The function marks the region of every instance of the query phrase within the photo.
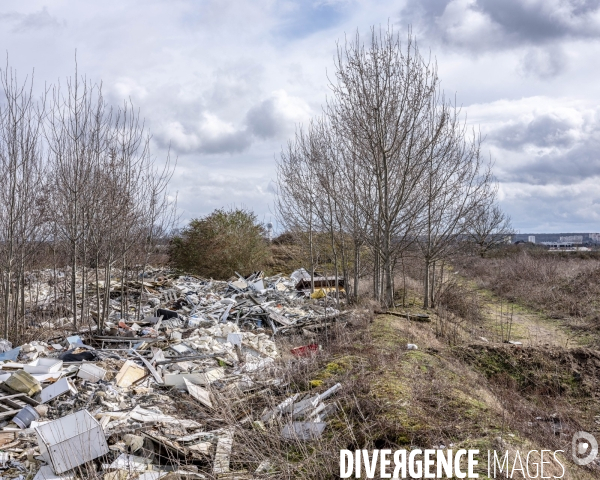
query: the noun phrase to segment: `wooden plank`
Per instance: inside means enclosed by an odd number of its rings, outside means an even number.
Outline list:
[[[118,373],[116,377],[116,384],[120,387],[128,387],[137,380],[145,376],[145,369],[139,366],[132,361],[128,359],[123,365]]]
[[[9,406],[9,407],[16,408],[23,408],[23,404],[19,403],[18,403],[14,400],[19,400],[24,403],[25,398],[24,400],[25,395],[24,394],[20,394],[18,395],[14,395],[0,398],[0,402]]]
[[[11,410],[3,412],[0,412],[0,418],[4,418],[12,416],[14,416],[21,411],[22,408],[21,408],[17,410]]]
[[[0,396],[0,402],[2,402],[2,399],[17,399],[35,407],[41,404],[25,394],[12,389],[5,384],[0,382],[0,389],[8,393],[10,395],[4,395]]]
[[[0,446],[2,446],[13,441],[17,438],[17,432],[8,432],[0,431]]]
[[[182,362],[190,360],[195,360],[209,358],[213,358],[217,356],[226,354],[223,351],[222,353],[194,355],[186,356],[179,356],[171,358],[156,362],[156,366],[162,365]]]
[[[140,359],[141,359],[144,364],[148,369],[153,376],[159,385],[165,384],[161,376],[155,368],[144,358],[136,351],[132,349],[129,352],[134,354]]]
[[[144,341],[148,343],[153,343],[166,340],[164,337],[151,338],[141,337],[125,337],[103,336],[94,336],[91,340],[99,341],[103,341],[109,343],[126,343],[139,342],[140,340]]]

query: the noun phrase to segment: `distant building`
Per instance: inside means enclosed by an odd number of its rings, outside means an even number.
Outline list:
[[[535,241],[535,237],[534,235],[530,235],[529,237],[528,235],[528,242],[531,243],[535,244],[536,243]]]
[[[272,242],[273,238],[273,224],[269,222],[266,226],[267,230],[267,234],[269,242]]]
[[[576,249],[576,248],[572,242],[541,242],[546,246],[550,247],[550,250],[571,251],[577,250]]]
[[[579,246],[575,246],[571,243],[557,243],[549,247],[549,251],[564,252],[590,251],[591,251],[591,249],[587,247]]]
[[[561,236],[559,240],[560,242],[565,243],[579,244],[583,244],[583,235],[574,235],[570,236]]]
[[[513,236],[513,242],[519,241],[535,243],[537,245],[541,244],[572,243],[577,246],[589,244],[600,245],[600,233],[574,232],[561,232],[559,233],[537,233],[533,234],[527,233],[518,233]],[[533,236],[535,239],[533,242],[532,238]]]

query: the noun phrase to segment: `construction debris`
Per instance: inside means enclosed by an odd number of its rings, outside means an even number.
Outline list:
[[[109,451],[105,436],[100,425],[87,410],[81,410],[75,413],[53,421],[45,423],[35,428],[41,455],[46,463],[52,466],[54,473],[61,474],[85,463],[108,453]]]
[[[251,478],[247,471],[231,468],[236,438],[246,427],[266,431],[274,427],[284,441],[310,441],[319,438],[327,427],[326,418],[336,410],[335,403],[323,403],[343,387],[339,383],[320,394],[293,395],[273,408],[269,400],[274,395],[285,395],[287,384],[279,373],[281,354],[276,343],[276,336],[296,334],[313,338],[336,325],[344,325],[344,314],[336,308],[344,281],[332,285],[329,278],[318,277],[319,296],[311,295],[305,272],[265,277],[260,271],[245,277],[238,274],[229,282],[174,275],[159,269],[144,276],[143,281],[113,281],[92,286],[102,295],[111,296],[101,320],[73,332],[69,317],[46,321],[36,327],[48,329],[54,337],[16,347],[0,339],[0,421],[0,478],[31,478],[48,480],[58,478],[83,478],[126,479],[135,474],[138,479],[213,478]],[[256,417],[246,416],[233,425],[216,415],[222,405],[239,405],[262,398],[269,407]],[[40,309],[55,310],[60,299],[39,273],[33,289]],[[287,361],[302,362],[302,357],[318,354],[320,345],[313,343],[292,349]],[[272,464],[265,460],[251,468],[259,472],[273,471]],[[91,299],[80,296],[80,304]],[[97,321],[101,314],[92,312]]]

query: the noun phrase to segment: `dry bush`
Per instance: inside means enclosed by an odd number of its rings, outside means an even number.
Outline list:
[[[534,252],[521,251],[509,256],[492,258],[463,257],[457,263],[457,268],[463,275],[476,281],[479,286],[490,290],[494,293],[512,302],[517,302],[540,311],[554,318],[565,319],[574,327],[598,331],[600,327],[600,306],[597,299],[600,294],[600,261],[596,256],[587,255],[582,258],[575,254],[561,255],[551,252]]]
[[[482,321],[482,314],[479,296],[475,290],[459,283],[455,280],[450,280],[442,285],[437,298],[437,302],[439,307],[463,319],[469,324],[476,325]]]
[[[281,243],[275,243],[275,239],[269,247],[270,257],[265,263],[265,269],[268,275],[273,275],[281,273],[288,275],[290,274],[300,266],[304,265],[303,259],[299,247],[293,244]]]
[[[480,298],[476,289],[472,288],[457,280],[446,268],[443,278],[436,278],[436,289],[433,319],[435,323],[436,336],[443,338],[451,344],[459,343],[467,333],[476,334],[483,320],[483,313]],[[418,259],[413,258],[405,263],[405,275],[396,281],[396,285],[405,287],[405,289],[400,288],[396,295],[398,306],[412,306],[422,304],[422,295],[423,285],[422,276],[424,272],[421,263]]]

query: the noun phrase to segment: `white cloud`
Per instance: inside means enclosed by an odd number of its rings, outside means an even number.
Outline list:
[[[502,36],[502,31],[500,27],[492,21],[490,17],[483,12],[475,8],[476,4],[476,0],[452,0],[447,5],[443,13],[439,18],[435,19],[437,25],[443,33],[443,38],[451,43],[462,46],[473,46],[477,49],[485,49],[501,40]]]
[[[143,101],[147,97],[148,93],[147,89],[142,85],[138,83],[135,79],[127,77],[119,78],[114,85],[115,92],[118,97],[128,99],[130,98],[135,101]]]
[[[581,225],[597,225],[597,193],[592,192],[599,174],[600,123],[597,57],[600,53],[600,2],[567,0],[373,0],[306,2],[293,0],[219,1],[107,0],[101,3],[66,0],[55,2],[6,0],[0,8],[0,41],[8,49],[10,61],[24,78],[34,67],[38,87],[73,74],[76,49],[79,72],[103,83],[108,101],[118,104],[130,96],[154,137],[154,155],[164,159],[169,143],[180,160],[172,185],[185,218],[202,215],[222,205],[244,204],[264,216],[269,215],[269,184],[274,175],[274,159],[297,125],[320,113],[329,91],[327,75],[332,76],[336,43],[357,32],[368,34],[370,26],[391,23],[403,36],[407,25],[412,23],[423,51],[436,57],[444,89],[463,105],[470,124],[480,126],[487,139],[485,145],[495,161],[503,205],[517,224],[558,225],[570,211]]]

